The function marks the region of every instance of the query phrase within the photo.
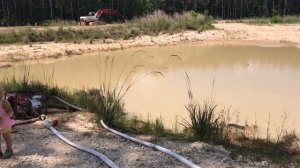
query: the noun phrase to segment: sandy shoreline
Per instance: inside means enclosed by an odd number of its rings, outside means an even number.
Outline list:
[[[158,46],[168,45],[172,45],[192,42],[210,44],[227,44],[250,45],[269,46],[273,47],[286,46],[294,46],[300,48],[300,24],[282,25],[265,25],[261,26],[255,25],[248,25],[241,23],[231,23],[219,22],[214,24],[216,29],[199,33],[195,31],[188,31],[181,33],[171,35],[169,34],[162,34],[156,37],[152,36],[142,36],[127,40],[114,40],[110,39],[102,40],[96,40],[91,44],[88,42],[83,42],[79,44],[71,43],[58,43],[52,42],[42,43],[24,44],[0,45],[0,68],[8,67],[12,65],[16,62],[20,62],[24,60],[30,60],[37,59],[41,61],[74,56],[93,52],[119,50],[135,47],[151,46],[160,45]]]
[[[127,168],[140,167],[145,167],[182,168],[187,167],[175,159],[156,150],[133,143],[96,126],[94,119],[94,114],[85,112],[76,112],[74,113],[64,113],[52,115],[48,115],[48,119],[59,119],[59,124],[56,128],[64,136],[75,143],[94,149],[104,154],[119,166]],[[23,125],[14,128],[13,138],[14,144],[14,154],[10,159],[4,160],[0,160],[0,167],[11,168],[19,168],[17,167],[27,168],[38,167],[43,168],[62,167],[85,168],[97,168],[108,167],[105,163],[98,158],[89,154],[76,149],[68,145],[55,136],[52,132],[45,128],[42,123],[39,121],[33,124]],[[230,152],[225,149],[221,146],[210,145],[202,142],[185,142],[162,139],[156,139],[155,143],[171,150],[185,157],[194,163],[202,167],[220,168],[237,167],[235,168],[250,167],[280,167],[265,161],[252,161],[250,158],[239,156],[235,159],[230,156]],[[138,135],[131,135],[137,138],[148,141],[154,140],[152,136]],[[4,143],[1,148],[4,149]]]

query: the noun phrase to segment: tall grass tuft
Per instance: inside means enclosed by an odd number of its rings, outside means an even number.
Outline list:
[[[212,25],[212,21],[211,17],[202,15],[192,11],[190,12],[186,12],[182,14],[177,13],[172,16],[167,15],[162,11],[156,11],[152,14],[150,14],[142,18],[139,18],[135,20],[133,20],[129,26],[139,28],[140,32],[143,34],[157,34],[162,32],[165,33],[171,33],[178,32],[186,30],[201,30],[201,31],[214,28],[213,27]]]
[[[102,93],[104,96],[104,98],[100,101],[99,112],[98,114],[102,115],[103,120],[110,126],[114,127],[115,128],[122,128],[123,124],[123,118],[125,114],[121,100],[116,94],[115,91],[109,92],[105,92],[104,93],[102,89]]]
[[[147,120],[143,123],[143,124],[141,128],[142,132],[147,133],[147,134],[151,133],[151,122],[148,114]]]
[[[154,130],[154,135],[159,136],[157,137],[165,135],[165,130],[163,122],[161,116],[159,119],[158,117],[155,121],[154,126],[153,132]]]
[[[180,56],[176,55],[170,55],[170,57],[176,61],[181,65],[185,81],[189,100],[189,104],[185,106],[186,109],[189,114],[189,119],[185,121],[184,126],[186,131],[191,133],[193,137],[198,139],[205,140],[211,140],[212,138],[216,138],[221,139],[225,137],[223,133],[224,133],[224,129],[226,124],[226,119],[224,115],[225,110],[217,111],[217,105],[213,99],[208,99],[200,103],[194,100],[194,96],[191,85],[191,81],[189,76],[187,72],[183,68],[183,62]],[[213,88],[214,86],[214,80],[213,82]]]
[[[155,70],[161,68],[159,67],[153,70],[148,70],[145,65],[147,60],[153,60],[153,57],[146,54],[142,49],[133,53],[128,60],[124,63],[123,67],[116,67],[121,70],[118,74],[115,71],[115,62],[116,60],[114,56],[108,56],[104,58],[99,57],[98,74],[99,72],[99,92],[98,94],[104,96],[99,100],[99,108],[100,108],[97,112],[99,117],[103,119],[109,126],[116,128],[128,127],[125,121],[128,120],[124,118],[126,113],[123,107],[123,98],[127,93],[137,82],[150,75],[156,75],[163,76],[163,74],[158,70]],[[116,73],[117,78],[113,80],[112,77],[112,73]],[[129,64],[133,61],[137,61],[137,64],[131,65]],[[137,57],[135,57],[139,54],[143,54]]]
[[[202,103],[204,104],[195,103],[191,103],[186,106],[187,111],[189,112],[189,116],[190,122],[186,122],[186,128],[190,129],[195,137],[201,139],[209,139],[217,136],[221,137],[222,131],[221,133],[221,128],[220,117],[217,116],[216,106],[217,107],[213,101],[207,100]]]

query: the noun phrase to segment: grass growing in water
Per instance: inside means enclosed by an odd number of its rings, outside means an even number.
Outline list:
[[[191,130],[195,138],[203,140],[211,140],[211,138],[221,138],[222,136],[222,130],[224,129],[224,125],[221,119],[217,114],[217,105],[213,102],[209,100],[205,100],[202,104],[195,103],[191,103],[186,106],[187,111],[189,112],[189,116],[190,122],[186,122],[186,129]]]

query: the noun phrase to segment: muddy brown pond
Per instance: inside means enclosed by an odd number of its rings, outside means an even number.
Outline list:
[[[112,87],[119,83],[118,88],[125,82],[124,92],[127,85],[133,85],[124,96],[125,109],[129,113],[145,120],[149,117],[151,119],[162,118],[164,124],[170,128],[174,127],[176,121],[182,123],[184,118],[188,120],[188,113],[185,108],[189,101],[187,91],[185,72],[189,75],[191,86],[195,99],[201,102],[212,96],[220,109],[224,107],[231,108],[231,122],[243,125],[246,123],[250,125],[257,124],[260,129],[259,135],[265,136],[269,122],[272,134],[276,136],[276,131],[282,126],[283,116],[288,115],[284,127],[294,129],[300,134],[300,90],[300,50],[293,47],[265,47],[238,45],[217,45],[189,44],[185,45],[137,48],[117,51],[89,54],[48,63],[43,63],[36,61],[29,63],[21,63],[14,68],[0,69],[1,78],[10,78],[13,74],[18,78],[29,72],[29,79],[36,79],[70,89],[93,88],[98,87],[104,81]],[[155,75],[149,75],[152,71]]]

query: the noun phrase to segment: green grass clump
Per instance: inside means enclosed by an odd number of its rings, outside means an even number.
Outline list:
[[[10,31],[10,32],[3,34],[0,35],[1,39],[0,37],[0,44],[10,44],[17,43],[21,41],[22,41],[22,39],[20,35],[15,31]]]
[[[296,23],[300,23],[300,15],[296,16],[286,16],[282,17],[283,23],[290,24]]]
[[[47,20],[40,24],[43,26],[74,26],[78,25],[77,21],[73,20],[65,20],[56,19],[52,20]]]
[[[46,95],[53,96],[60,96],[64,98],[70,97],[66,90],[56,87],[52,87],[48,85],[38,81],[31,81],[24,77],[22,80],[17,80],[17,79],[13,77],[12,79],[4,80],[5,81],[0,81],[0,85],[1,85],[8,91],[17,91],[26,92],[39,91],[43,91]]]
[[[187,111],[189,112],[189,116],[190,122],[186,122],[186,129],[192,131],[194,137],[203,140],[211,140],[211,138],[214,138],[219,137],[219,138],[223,137],[222,132],[222,131],[224,127],[223,123],[221,119],[218,115],[216,109],[217,105],[214,104],[214,102],[208,100],[203,102],[203,104],[195,103],[191,103],[186,106]]]
[[[246,19],[242,20],[243,23],[250,24],[256,24],[260,25],[271,24],[293,24],[300,23],[300,16],[283,16],[275,15],[275,16],[268,18],[256,18]]]
[[[141,129],[143,133],[144,132],[149,134],[153,131],[152,130],[151,122],[148,116],[147,121],[143,122]]]
[[[165,135],[165,128],[163,123],[162,118],[157,118],[155,121],[154,126],[154,130],[153,130],[155,135],[157,136],[161,136]]]
[[[100,101],[99,112],[101,112],[97,114],[101,115],[102,113],[102,117],[105,123],[110,126],[116,128],[122,128],[123,124],[123,118],[125,114],[124,112],[123,114],[123,106],[121,102],[121,98],[120,100],[119,97],[117,97],[116,93],[103,92],[101,93],[104,93],[105,99],[102,99],[102,101]]]
[[[239,145],[231,144],[233,143],[227,143],[223,145],[227,146],[231,151],[231,155],[234,160],[237,155],[252,156],[254,159],[258,161],[265,160],[266,158],[271,160],[275,163],[280,165],[284,167],[288,165],[294,164],[298,164],[296,163],[297,161],[293,158],[299,156],[300,156],[300,152],[298,147],[297,149],[294,145],[299,142],[299,138],[293,133],[289,133],[278,142],[260,138],[255,138],[251,139],[247,138],[240,138],[239,141]]]
[[[138,27],[143,33],[141,34],[147,34],[151,35],[156,33],[157,34],[162,32],[165,33],[171,33],[183,31],[188,30],[202,30],[200,31],[211,29],[213,28],[212,23],[212,19],[211,17],[202,15],[192,11],[190,12],[186,12],[182,14],[176,14],[173,16],[166,15],[163,11],[158,11],[154,12],[154,13],[143,18],[138,19],[131,22],[133,28],[134,27]]]
[[[122,125],[121,130],[127,132],[137,134],[145,134],[152,135],[156,137],[163,137],[167,136],[169,137],[173,137],[176,135],[174,134],[179,135],[179,133],[172,132],[171,130],[166,129],[163,123],[162,118],[157,118],[153,121],[149,119],[149,118],[145,121],[142,120],[137,118],[137,116],[133,116],[131,117],[127,116],[122,118],[122,122],[119,123]]]
[[[273,16],[271,19],[271,23],[283,23],[283,18],[282,17],[277,15],[278,16]]]
[[[252,19],[246,19],[241,22],[248,24],[262,25],[266,24],[270,24],[270,20],[267,18],[256,18]]]

